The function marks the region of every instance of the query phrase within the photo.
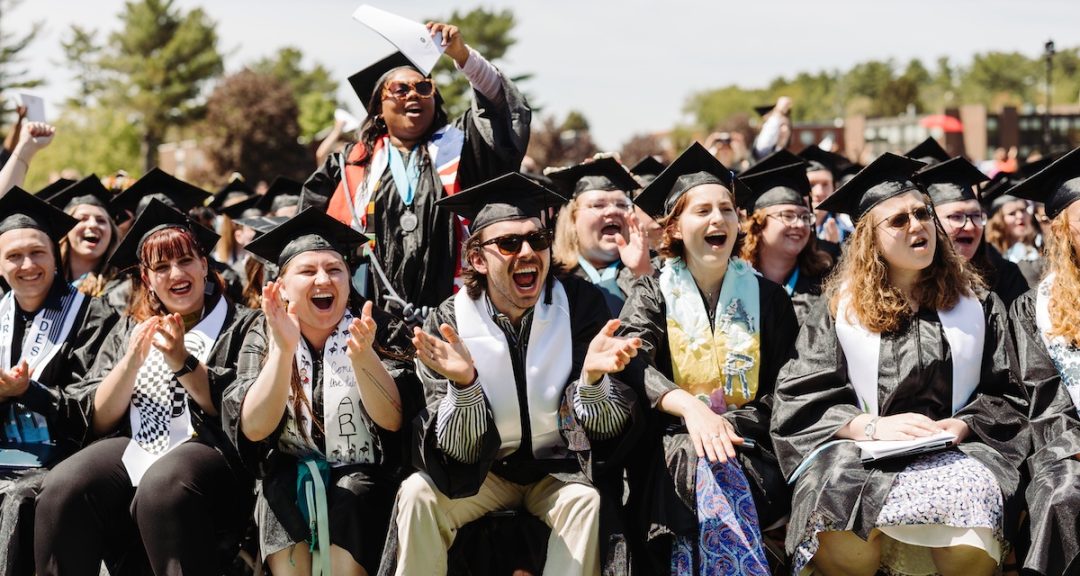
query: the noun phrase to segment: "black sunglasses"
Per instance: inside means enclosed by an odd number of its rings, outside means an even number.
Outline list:
[[[547,231],[536,231],[525,235],[515,234],[496,237],[480,243],[480,246],[495,245],[498,250],[502,255],[507,256],[518,254],[522,247],[523,243],[527,242],[533,251],[540,251],[548,249],[551,245],[552,241],[551,234]]]

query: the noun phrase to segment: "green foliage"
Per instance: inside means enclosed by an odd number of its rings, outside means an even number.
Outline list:
[[[122,169],[136,175],[141,174],[140,144],[141,134],[136,125],[128,115],[122,111],[105,107],[97,107],[76,112],[71,110],[65,111],[55,122],[57,133],[53,142],[34,157],[26,181],[26,189],[35,190],[47,184],[51,176],[65,170],[72,169],[84,176],[93,172],[102,177]]]
[[[289,86],[299,106],[301,137],[304,141],[311,141],[317,133],[332,125],[334,110],[341,106],[336,95],[338,83],[332,76],[329,70],[317,63],[309,69],[303,66],[303,55],[300,49],[293,47],[283,47],[273,57],[260,59],[251,66],[252,71],[271,76]]]
[[[61,40],[61,46],[64,52],[66,65],[74,71],[75,79],[78,87],[75,95],[65,100],[65,105],[71,107],[83,107],[91,105],[103,92],[106,85],[103,79],[99,61],[102,53],[102,47],[96,40],[97,31],[84,28],[78,25],[73,25],[69,36]]]
[[[512,34],[516,22],[512,11],[508,9],[496,12],[481,7],[462,13],[456,10],[447,19],[433,19],[457,26],[465,42],[495,65],[517,41]],[[469,107],[471,102],[471,90],[468,80],[457,70],[453,61],[448,57],[442,57],[432,72],[444,101],[448,114],[452,118],[464,113]]]
[[[33,88],[43,84],[44,80],[33,72],[22,66],[24,52],[34,41],[42,29],[44,23],[40,21],[31,24],[21,35],[9,30],[6,26],[0,25],[0,92],[7,92],[11,90]],[[22,0],[0,0],[0,15],[13,13]],[[15,110],[7,98],[0,102],[0,118],[6,117],[8,112]],[[10,24],[18,21],[11,18],[0,18],[0,24]]]

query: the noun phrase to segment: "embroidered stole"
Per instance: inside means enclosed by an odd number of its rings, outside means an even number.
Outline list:
[[[565,457],[566,444],[559,431],[559,411],[566,386],[570,379],[573,344],[568,299],[564,288],[558,280],[552,279],[552,304],[545,304],[543,298],[535,305],[527,346],[525,366],[526,384],[526,398],[519,398],[511,356],[516,353],[511,350],[505,335],[485,309],[486,293],[474,302],[463,289],[453,297],[457,331],[473,357],[479,380],[492,412],[501,440],[498,458],[504,458],[518,450],[522,442],[521,402],[527,403],[533,456],[538,459]]]
[[[966,405],[980,382],[982,358],[986,329],[983,308],[977,299],[964,295],[951,310],[937,311],[952,355],[952,392],[951,405],[954,414]],[[856,393],[861,409],[868,414],[879,415],[878,394],[878,382],[881,333],[871,332],[860,324],[854,313],[850,311],[849,296],[845,295],[840,301],[835,322],[837,337],[844,352],[848,370],[848,376]]]
[[[69,285],[65,294],[56,302],[51,299],[36,313],[24,335],[21,358],[12,358],[15,316],[17,305],[12,291],[0,298],[0,368],[7,372],[25,360],[30,371],[30,378],[38,381],[43,372],[67,340],[74,326],[78,314],[87,296]],[[3,408],[4,436],[7,442],[44,444],[52,442],[45,416],[30,410],[16,401],[11,401]]]
[[[309,403],[301,403],[301,415],[294,412],[294,397],[291,391],[287,409],[288,417],[286,428],[279,442],[284,452],[297,456],[317,454],[326,459],[331,468],[363,463],[376,463],[381,461],[381,447],[374,426],[361,401],[356,374],[347,353],[349,336],[348,327],[354,317],[347,309],[344,316],[323,346],[321,374],[323,400],[321,418],[324,444],[318,447],[312,440],[313,416],[310,410],[314,389],[311,351],[305,341],[300,341],[294,354],[294,360],[304,393]]]
[[[188,396],[187,392],[166,364],[163,353],[151,346],[151,351],[137,373],[129,413],[132,436],[122,457],[122,461],[130,477],[133,486],[138,486],[144,473],[160,458],[193,436],[194,432],[188,407]],[[210,313],[184,335],[185,346],[189,352],[205,364],[218,337],[223,329],[228,310],[227,300],[222,296]]]
[[[756,273],[746,261],[734,258],[729,261],[718,300],[714,327],[710,325],[705,303],[693,277],[682,259],[676,258],[667,261],[661,271],[659,282],[667,312],[667,334],[675,384],[695,396],[718,413],[742,406],[756,397],[760,367],[760,295]]]
[[[1049,311],[1050,297],[1050,291],[1057,273],[1051,273],[1041,281],[1037,288],[1036,295],[1036,325],[1039,330],[1044,345],[1052,361],[1057,369],[1063,383],[1079,413],[1080,413],[1080,349],[1070,345],[1063,336],[1050,336],[1051,324]]]

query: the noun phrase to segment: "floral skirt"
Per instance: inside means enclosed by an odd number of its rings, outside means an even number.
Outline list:
[[[982,550],[999,564],[1007,551],[1002,529],[1004,504],[1000,489],[993,474],[979,462],[954,449],[918,457],[896,476],[877,519],[876,526],[881,533],[881,569],[884,573],[917,576],[935,574],[936,570],[931,557],[931,549],[961,545],[971,546]],[[801,543],[793,556],[793,574],[806,574],[810,572],[809,563],[818,548],[817,533],[843,528],[828,526],[819,519],[811,520],[811,537]]]
[[[711,463],[705,458],[698,458],[695,483],[698,526],[698,537],[676,537],[673,546],[671,572],[672,576],[721,575],[759,575],[766,576],[770,573],[763,546],[756,509],[747,479],[737,461],[731,459],[726,463]]]

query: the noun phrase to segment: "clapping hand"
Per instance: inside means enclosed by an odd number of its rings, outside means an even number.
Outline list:
[[[170,370],[176,372],[181,369],[188,355],[184,339],[185,329],[181,315],[173,313],[161,317],[156,327],[155,333],[151,338],[151,345],[162,353]]]
[[[586,384],[594,384],[605,374],[621,372],[636,354],[642,344],[641,339],[636,337],[632,338],[618,337],[614,335],[620,324],[620,320],[612,319],[607,322],[599,334],[591,341],[583,363],[582,374]]]
[[[428,334],[418,327],[414,328],[414,335],[412,342],[417,351],[420,361],[426,366],[449,380],[459,387],[465,387],[474,381],[476,373],[474,363],[468,350],[456,332],[449,324],[443,323],[439,328],[442,339]]]
[[[262,296],[262,308],[275,345],[280,349],[291,355],[295,351],[301,336],[298,317],[289,304],[283,297],[283,286],[277,282],[268,282],[264,288]]]
[[[347,342],[348,347],[347,354],[354,365],[364,362],[371,353],[377,330],[377,326],[372,316],[373,302],[369,300],[363,305],[361,318],[354,318],[349,325],[349,338]]]
[[[29,368],[27,363],[24,359],[19,365],[8,371],[0,370],[0,399],[11,398],[15,398],[20,396],[25,393],[29,386]]]

